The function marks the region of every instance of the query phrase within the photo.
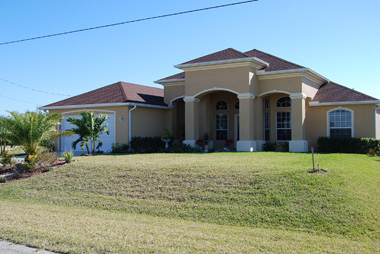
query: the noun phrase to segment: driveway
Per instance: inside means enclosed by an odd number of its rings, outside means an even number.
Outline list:
[[[28,247],[23,245],[14,244],[10,242],[6,241],[0,240],[0,253],[3,254],[37,254],[35,253],[42,254],[55,254],[52,252],[46,251]]]

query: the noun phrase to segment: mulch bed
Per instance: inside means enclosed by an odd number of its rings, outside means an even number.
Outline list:
[[[19,170],[25,172],[20,175],[22,176],[9,178],[4,182],[11,182],[28,178],[33,177],[40,174],[51,171],[46,169],[48,168],[41,168],[36,170],[32,172],[27,172],[27,170],[22,164],[18,164],[17,166]],[[55,161],[55,162],[51,164],[49,168],[57,169],[66,164],[67,164],[66,161],[62,160],[58,160],[60,161]]]

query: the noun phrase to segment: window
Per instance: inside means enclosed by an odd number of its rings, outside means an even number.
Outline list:
[[[291,112],[277,112],[277,140],[280,141],[290,141],[291,139]]]
[[[268,141],[270,139],[269,136],[269,113],[267,112],[268,113],[264,113],[264,140]]]
[[[266,100],[265,98],[264,105],[264,109],[269,109],[270,102],[268,98]]]
[[[218,101],[216,104],[216,110],[227,110],[228,108],[227,102],[223,101]]]
[[[224,140],[228,139],[228,115],[226,114],[217,114],[216,117],[216,139],[219,140]]]
[[[236,109],[234,110],[239,110],[239,102],[236,102],[234,108]]]
[[[351,112],[347,110],[336,110],[329,112],[329,136],[332,137],[352,137],[352,112]]]
[[[289,97],[283,97],[277,100],[277,106],[278,108],[282,108],[291,107],[291,98]]]

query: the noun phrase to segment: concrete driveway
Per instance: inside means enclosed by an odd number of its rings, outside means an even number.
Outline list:
[[[3,254],[37,254],[35,253],[42,254],[55,254],[52,252],[46,251],[28,247],[23,245],[14,244],[10,242],[6,241],[0,240],[0,253]]]

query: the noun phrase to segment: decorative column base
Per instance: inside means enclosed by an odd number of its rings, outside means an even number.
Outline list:
[[[256,140],[256,145],[257,151],[263,151],[263,145],[267,142],[264,140]]]
[[[308,141],[306,140],[291,140],[293,141],[289,141],[289,152],[294,152],[301,153],[308,152]]]
[[[236,146],[236,150],[240,152],[253,152],[257,151],[257,142],[253,140],[248,141],[244,141],[238,140]]]

